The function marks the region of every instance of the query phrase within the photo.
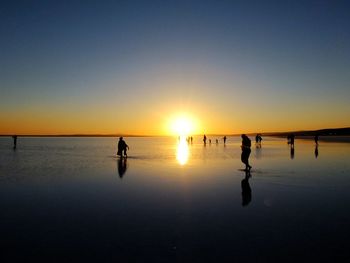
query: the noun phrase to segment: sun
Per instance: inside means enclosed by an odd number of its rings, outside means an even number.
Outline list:
[[[177,136],[187,136],[194,133],[196,129],[196,122],[190,117],[185,115],[181,115],[174,118],[170,121],[170,133]]]
[[[172,128],[175,133],[179,135],[187,135],[191,132],[192,128],[191,122],[187,119],[183,118],[179,118],[174,121],[173,126]]]

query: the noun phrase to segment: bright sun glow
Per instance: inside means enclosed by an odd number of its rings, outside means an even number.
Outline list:
[[[181,136],[185,136],[190,135],[194,133],[196,129],[194,120],[192,118],[185,116],[180,116],[182,117],[177,117],[173,119],[170,123],[170,129],[172,134],[174,135]]]

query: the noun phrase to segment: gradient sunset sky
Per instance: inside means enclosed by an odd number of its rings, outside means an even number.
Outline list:
[[[0,134],[67,134],[78,133],[158,135],[169,134],[171,124],[178,116],[184,116],[194,123],[193,133],[219,133],[223,134],[314,129],[350,126],[350,1],[168,1],[1,1],[0,14]]]

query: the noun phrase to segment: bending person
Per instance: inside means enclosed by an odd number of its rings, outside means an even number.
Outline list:
[[[117,155],[120,155],[118,156],[123,157],[123,153],[126,158],[127,156],[127,149],[129,149],[129,147],[123,139],[123,137],[120,137],[119,139],[118,146],[118,150]]]

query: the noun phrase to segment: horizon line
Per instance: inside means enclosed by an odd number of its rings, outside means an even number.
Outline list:
[[[0,137],[16,136],[27,137],[176,137],[180,135],[149,135],[143,134],[145,135],[135,134],[90,134],[86,133],[60,134],[19,134],[14,133],[10,134],[0,134]],[[326,128],[314,130],[308,130],[290,131],[268,132],[250,132],[244,134],[251,135],[255,134],[270,135],[280,135],[288,133],[307,133],[327,131],[338,130],[343,130],[350,129],[350,127],[343,127],[341,128]],[[208,136],[238,136],[244,133],[233,133],[229,134],[219,133],[212,133],[210,134],[202,133],[200,134],[193,134],[187,136],[200,136],[204,134]]]

